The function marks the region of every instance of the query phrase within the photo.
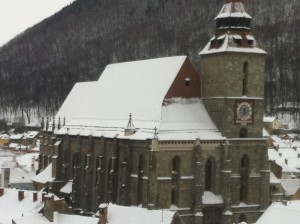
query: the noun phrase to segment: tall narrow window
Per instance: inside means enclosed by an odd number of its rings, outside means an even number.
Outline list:
[[[248,93],[248,69],[249,65],[248,67],[248,62],[244,62],[243,69],[243,76],[244,74],[243,81],[243,86],[242,95],[246,96]]]
[[[72,175],[73,179],[75,179],[77,174],[77,172],[76,172],[79,167],[79,152],[75,152],[73,156],[72,167]]]
[[[178,193],[179,191],[179,186],[180,168],[180,158],[177,156],[175,156],[172,160],[172,181],[171,198],[171,204],[173,204],[178,205],[179,197]]]
[[[143,191],[143,184],[144,168],[144,159],[142,155],[140,155],[139,159],[138,176],[138,192],[137,203],[140,204],[142,203]]]
[[[240,183],[240,201],[245,202],[247,201],[248,188],[248,184],[249,166],[249,159],[247,155],[244,155],[241,160],[240,175],[241,176]]]
[[[205,190],[208,191],[212,191],[213,183],[213,169],[214,164],[212,160],[212,158],[211,158],[209,159],[208,159],[205,165]]]

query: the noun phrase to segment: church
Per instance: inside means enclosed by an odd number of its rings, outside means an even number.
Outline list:
[[[260,46],[253,34],[251,25],[252,17],[244,10],[243,0],[225,0],[224,5],[215,19],[215,32],[203,50],[199,51],[199,73],[187,56],[178,56],[112,64],[106,66],[98,81],[77,83],[68,96],[52,122],[47,122],[41,135],[40,155],[39,159],[40,173],[34,179],[35,188],[46,187],[59,196],[65,197],[75,212],[87,215],[96,213],[100,203],[110,202],[128,206],[139,206],[151,210],[156,209],[177,211],[182,221],[187,224],[229,224],[243,222],[254,223],[269,206],[269,166],[267,152],[267,143],[263,136],[265,52]]]

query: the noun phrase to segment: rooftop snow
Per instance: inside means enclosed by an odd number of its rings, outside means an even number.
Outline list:
[[[51,163],[45,168],[47,169],[45,169],[40,173],[38,175],[31,178],[32,181],[44,184],[48,182],[52,182],[55,178],[52,177],[52,163]]]
[[[262,49],[257,46],[249,47],[238,47],[234,45],[236,44],[231,43],[233,38],[234,38],[233,35],[229,34],[227,34],[225,38],[224,42],[221,47],[217,48],[211,48],[211,42],[208,43],[205,47],[199,54],[199,55],[203,55],[215,53],[228,52],[246,53],[265,54],[267,53]]]
[[[87,118],[92,119],[94,118],[118,120],[122,122],[128,123],[129,114],[132,113],[134,120],[156,121],[160,120],[160,113],[163,100],[175,78],[187,57],[185,56],[178,56],[174,57],[161,58],[146,60],[113,64],[108,65],[97,82],[79,83],[75,86],[55,117],[66,117],[67,120],[71,118]]]
[[[9,189],[5,188],[4,190],[4,194],[0,199],[0,223],[5,224],[11,224],[13,218],[19,218],[23,216],[25,217],[39,212],[43,206],[43,204],[41,201],[42,197],[42,193],[38,193],[38,200],[35,202],[33,202],[33,191],[24,191],[24,199],[21,201],[18,200],[18,190],[16,189]]]
[[[72,191],[72,187],[73,181],[71,180],[67,182],[68,183],[64,185],[60,190],[61,194],[62,193],[70,194]]]
[[[155,128],[157,128],[157,134],[158,140],[194,140],[198,138],[209,140],[223,140],[225,139],[217,129],[208,114],[202,102],[199,98],[189,99],[182,99],[176,98],[161,107],[161,118],[157,121],[145,121],[137,120],[133,117],[136,133],[133,135],[125,136],[124,133],[128,121],[121,122],[117,120],[85,119],[75,119],[71,121],[63,128],[56,132],[57,134],[84,135],[84,134],[98,137],[102,136],[110,138],[117,137],[121,139],[134,139],[138,140],[153,139],[155,134]]]
[[[56,119],[59,117],[66,117],[67,121],[65,126],[55,133],[60,134],[91,136],[112,138],[116,137],[126,139],[138,139],[142,140],[154,138],[155,127],[157,130],[158,140],[194,140],[197,138],[215,140],[221,140],[225,139],[213,124],[202,102],[199,98],[191,99],[173,99],[166,102],[165,97],[174,80],[186,59],[186,56],[170,57],[108,65],[101,76],[98,82],[89,82],[76,84],[57,114]],[[136,133],[129,136],[124,136],[124,131],[127,127],[131,113]]]
[[[263,120],[263,122],[272,122],[277,119],[276,118],[276,117],[264,117]]]
[[[150,224],[157,223],[166,224],[170,224],[172,223],[175,212],[164,210],[163,212],[160,210],[149,210],[142,208],[132,207],[120,206],[113,204],[109,204],[108,207],[108,222],[109,224],[130,223],[137,223]]]
[[[299,223],[300,217],[300,203],[299,199],[294,201],[288,201],[285,206],[285,204],[281,202],[275,202],[271,204],[271,205],[265,212],[258,220],[255,224],[268,224],[272,223],[272,224],[293,223]]]
[[[221,195],[216,195],[212,192],[208,191],[205,191],[202,197],[202,203],[205,204],[222,204],[224,203],[223,199]]]

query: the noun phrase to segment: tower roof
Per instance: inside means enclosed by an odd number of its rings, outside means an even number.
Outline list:
[[[215,34],[207,45],[200,53],[200,55],[222,52],[237,52],[254,53],[265,54],[266,52],[260,48],[259,44],[252,33],[251,28],[251,24],[252,18],[246,11],[244,7],[243,0],[225,0],[225,3],[222,8],[220,12],[215,19],[216,23],[216,27]]]
[[[252,17],[248,14],[244,8],[244,4],[243,4],[242,0],[226,0],[226,1],[219,14],[215,19],[228,18],[232,17],[237,18],[243,18],[252,19]]]

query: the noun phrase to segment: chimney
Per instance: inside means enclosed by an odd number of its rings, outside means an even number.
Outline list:
[[[0,183],[0,187],[4,188],[8,188],[8,185],[10,181],[10,168],[6,167],[2,167],[4,168],[1,168],[1,176]]]
[[[38,192],[33,192],[33,202],[36,202],[38,198]]]
[[[106,224],[107,222],[108,206],[107,204],[100,204],[99,208],[100,210],[100,215],[98,224]]]
[[[24,191],[20,190],[18,192],[18,200],[21,201],[24,199]]]
[[[45,202],[45,197],[47,193],[46,192],[42,192],[42,202]]]
[[[4,188],[0,188],[0,197],[4,195]]]
[[[286,207],[287,205],[287,200],[282,200],[282,202]]]

